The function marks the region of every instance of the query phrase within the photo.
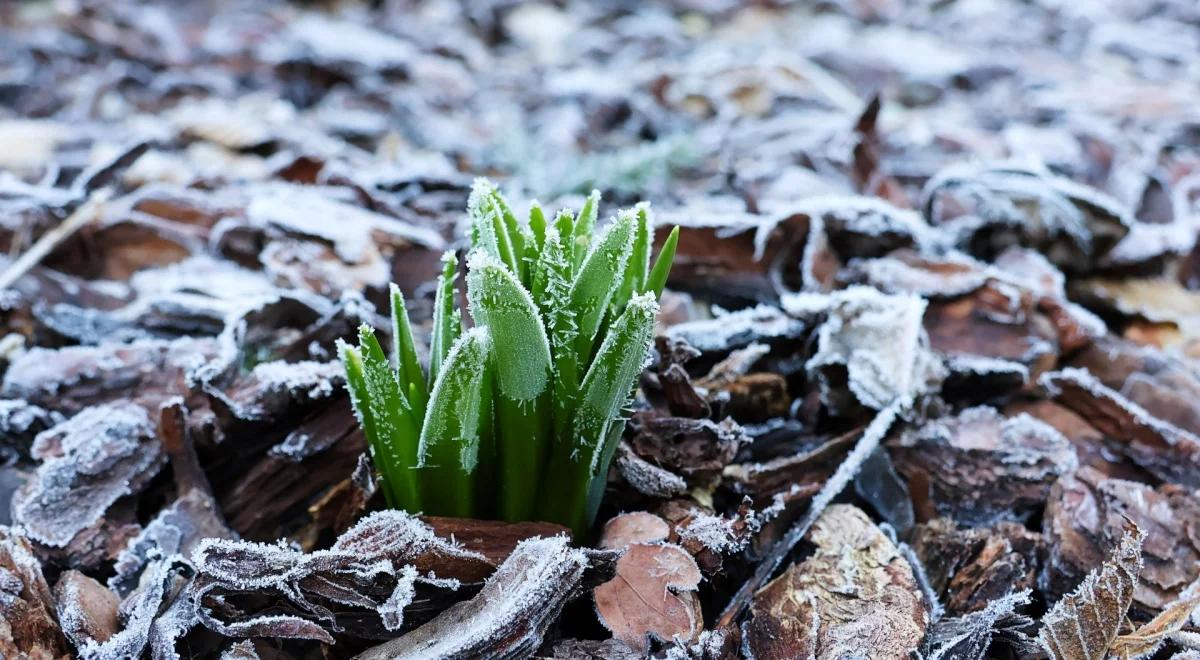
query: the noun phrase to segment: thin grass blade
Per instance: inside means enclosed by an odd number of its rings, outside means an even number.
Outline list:
[[[588,252],[595,229],[599,208],[600,194],[598,190],[593,190],[586,200],[579,214],[574,223],[573,234],[573,268],[578,270]]]
[[[648,277],[644,291],[649,291],[655,294],[656,299],[661,298],[662,292],[665,287],[677,249],[679,237],[679,227],[675,226],[672,230],[663,244]]]
[[[442,255],[443,270],[438,279],[434,305],[430,353],[429,384],[431,388],[436,381],[442,364],[454,343],[461,333],[462,326],[461,315],[455,304],[456,294],[454,283],[458,276],[457,271],[458,261],[453,251],[448,251]]]
[[[417,418],[422,418],[427,400],[427,388],[425,374],[418,360],[413,333],[409,320],[405,300],[402,292],[396,284],[390,284],[390,291],[393,345],[393,361],[396,366],[397,376],[403,391],[409,391],[409,384],[413,385],[417,396],[409,399]]]

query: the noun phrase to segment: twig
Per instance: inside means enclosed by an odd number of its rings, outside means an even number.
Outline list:
[[[727,628],[733,623],[747,606],[755,593],[775,572],[786,557],[805,535],[826,507],[856,475],[865,459],[876,449],[898,415],[910,403],[908,398],[900,398],[879,412],[866,428],[852,451],[814,497],[806,514],[790,528],[786,535],[777,542],[759,564],[754,574],[737,591],[717,622],[716,628]]]
[[[112,193],[107,189],[102,189],[93,193],[72,213],[61,223],[46,233],[23,254],[8,266],[0,276],[0,290],[6,290],[49,254],[54,248],[72,235],[84,225],[98,217],[100,210]]]

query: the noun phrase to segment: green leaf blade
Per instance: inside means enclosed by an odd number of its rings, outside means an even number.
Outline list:
[[[647,280],[650,266],[650,247],[653,242],[653,230],[649,215],[649,204],[641,203],[635,207],[636,215],[634,238],[630,256],[621,278],[621,285],[611,303],[608,318],[615,319],[621,314],[632,295],[643,291]]]
[[[416,466],[419,437],[419,421],[414,419],[412,409],[387,361],[382,349],[371,328],[363,324],[359,330],[359,350],[354,352],[347,351],[343,353],[344,364],[360,373],[362,391],[356,396],[352,389],[356,409],[361,406],[361,417],[370,417],[374,428],[373,437],[368,436],[372,449],[397,506],[413,512],[421,510],[421,498],[412,468]]]
[[[468,263],[468,293],[472,314],[478,323],[487,325],[492,336],[494,374],[496,383],[495,414],[496,441],[499,460],[499,508],[501,517],[509,521],[528,520],[535,506],[536,492],[547,457],[551,424],[549,395],[550,391],[551,357],[550,347],[539,311],[529,294],[513,274],[501,263],[486,253],[476,251],[470,257]]]
[[[536,254],[543,248],[545,234],[547,227],[547,221],[543,210],[538,202],[535,199],[530,206],[528,226],[533,240],[527,248],[527,255],[531,257],[536,257]]]
[[[594,480],[606,478],[608,464],[625,423],[622,411],[628,403],[643,369],[646,356],[652,341],[658,306],[652,294],[636,294],[611,328],[580,386],[569,442],[560,437],[555,446],[547,476],[548,491],[555,496],[542,499],[542,514],[546,519],[568,525],[578,533],[585,533],[596,510],[590,505],[596,486]]]
[[[580,365],[587,365],[596,336],[609,305],[620,284],[619,275],[624,271],[632,249],[635,219],[634,214],[623,211],[607,229],[594,250],[586,257],[572,285],[570,302],[575,318],[577,335],[575,339],[577,360]]]
[[[443,270],[438,279],[434,305],[432,331],[430,347],[429,387],[433,386],[449,351],[461,333],[462,329],[461,315],[455,304],[456,290],[454,283],[457,278],[457,259],[453,251],[448,251],[442,255]]]
[[[550,347],[539,311],[530,295],[507,267],[486,253],[476,251],[468,259],[468,294],[472,314],[477,322],[490,327],[495,351],[503,358],[496,367],[500,393],[515,401],[531,401],[540,396],[547,388],[551,366]]]
[[[621,410],[626,404],[644,368],[646,356],[653,339],[655,318],[658,311],[657,303],[651,294],[639,294],[632,299],[624,312],[613,325],[582,382],[574,427],[576,439],[594,439],[598,446],[608,424],[620,417]],[[593,474],[598,451],[592,451],[589,460],[593,462]]]
[[[663,244],[648,277],[644,291],[654,292],[656,298],[660,298],[665,287],[677,249],[680,230],[676,225],[672,230]]]
[[[579,269],[588,252],[595,229],[599,208],[600,194],[598,190],[593,190],[587,198],[574,223],[572,236],[573,240],[573,265],[575,270]],[[565,238],[569,234],[563,234]]]
[[[410,383],[414,386],[417,397],[410,400],[418,419],[423,417],[427,390],[425,374],[418,360],[413,333],[408,316],[406,304],[403,294],[397,285],[391,284],[389,290],[390,294],[393,342],[393,358],[399,380],[404,390],[408,390]]]
[[[491,400],[485,396],[491,376],[489,369],[491,340],[486,327],[476,327],[464,334],[449,351],[444,368],[434,386],[419,440],[418,463],[427,513],[461,517],[474,516],[475,482],[473,478],[478,466],[479,453],[483,438],[491,434]]]

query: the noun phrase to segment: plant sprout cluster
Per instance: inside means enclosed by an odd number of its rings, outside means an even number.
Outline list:
[[[403,296],[395,284],[391,288],[393,350],[389,360],[370,326],[360,327],[358,347],[339,345],[352,403],[366,436],[390,507],[434,515],[557,522],[583,534],[590,527],[602,497],[610,461],[625,426],[627,410],[651,344],[658,303],[676,250],[678,227],[671,231],[652,266],[653,226],[645,203],[619,213],[603,230],[596,232],[599,194],[593,191],[577,215],[565,209],[551,219],[533,202],[526,221],[520,223],[503,195],[488,181],[478,180],[468,201],[472,248],[467,259],[467,297],[474,326],[467,330],[457,299],[458,262],[453,252],[445,253],[436,291],[427,366],[420,363]]]

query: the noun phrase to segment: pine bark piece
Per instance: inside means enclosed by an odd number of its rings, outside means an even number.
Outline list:
[[[781,374],[766,372],[757,372],[743,375],[710,390],[709,394],[721,416],[727,415],[745,423],[764,422],[773,418],[786,417],[791,401],[787,387],[786,379]]]
[[[54,588],[58,615],[64,633],[78,649],[90,643],[103,643],[119,631],[118,610],[120,600],[117,595],[93,579],[78,571],[70,570],[61,575]]]
[[[300,422],[285,439],[259,458],[241,475],[218,494],[221,507],[231,527],[245,538],[264,541],[282,536],[289,512],[302,511],[314,497],[343,479],[354,470],[358,458],[366,449],[365,437],[357,425],[346,399],[338,397]]]
[[[737,492],[751,494],[758,502],[769,501],[772,495],[798,490],[803,491],[803,496],[808,497],[817,491],[826,478],[834,472],[861,435],[860,429],[821,442],[814,448],[758,463],[741,463],[728,466],[723,475]]]
[[[68,654],[68,646],[55,617],[55,601],[43,575],[41,564],[34,555],[31,543],[12,528],[0,526],[0,656],[17,658],[26,657],[41,660],[64,657]]]
[[[1107,328],[1103,321],[1086,309],[1070,300],[1066,292],[1066,277],[1044,255],[1034,250],[1017,246],[1011,246],[999,255],[994,262],[994,267],[1003,271],[1006,281],[1014,282],[1031,293],[1038,311],[1050,321],[1056,331],[1058,344],[1064,353],[1071,353],[1085,348],[1107,334]]]
[[[1107,476],[1138,481],[1153,482],[1155,477],[1119,453],[1112,451],[1108,438],[1088,421],[1067,407],[1048,399],[1016,401],[1002,409],[1003,413],[1010,416],[1027,414],[1051,426],[1064,435],[1072,444],[1080,465],[1096,469]]]
[[[56,349],[34,348],[21,355],[6,371],[0,393],[5,398],[23,399],[32,404],[72,415],[91,405],[109,403],[122,396],[134,395],[137,401],[148,408],[154,408],[170,396],[187,395],[189,389],[184,377],[188,368],[203,360],[215,357],[218,351],[218,342],[209,338],[183,338],[175,340],[142,340],[124,344],[108,344],[100,346],[72,346]]]
[[[495,566],[500,566],[512,553],[519,544],[526,539],[537,537],[551,537],[569,533],[570,529],[558,524],[534,521],[510,523],[501,521],[429,516],[423,516],[419,519],[428,525],[435,535],[457,544],[467,551],[478,553]]]
[[[402,659],[443,660],[483,657],[502,659],[528,657],[540,646],[546,629],[558,616],[564,604],[576,594],[581,580],[590,564],[588,554],[582,550],[570,548],[566,536],[525,540],[521,543],[474,598],[451,607],[423,626],[397,639],[373,648],[357,656],[356,660],[398,660]]]
[[[666,498],[685,494],[688,489],[687,481],[682,477],[670,471],[657,466],[639,456],[626,441],[622,440],[617,448],[614,461],[615,468],[622,478],[638,493],[653,497]]]
[[[821,660],[856,656],[870,648],[873,658],[906,658],[919,647],[930,620],[911,567],[897,548],[862,511],[850,505],[832,505],[827,508],[811,529],[810,537],[817,551],[805,561],[794,565],[756,594],[751,607],[752,619],[746,625],[746,642],[754,657],[763,660],[804,657]]]
[[[928,333],[931,347],[939,353],[956,356],[973,356],[1000,359],[1024,365],[1035,377],[1055,364],[1060,351],[1056,331],[1049,319],[1037,312],[1033,295],[1016,285],[997,281],[990,282],[963,296],[945,300],[931,300],[922,321]]]
[[[1200,437],[1179,428],[1154,416],[1140,406],[1103,384],[1088,372],[1078,368],[1069,368],[1044,374],[1038,381],[1051,393],[1055,400],[1085,418],[1108,437],[1120,442],[1122,451],[1133,461],[1159,478],[1194,488],[1200,487]]]
[[[1119,339],[1110,335],[1072,358],[1071,364],[1086,369],[1106,386],[1118,392],[1153,415],[1193,434],[1200,434],[1200,409],[1195,403],[1200,397],[1200,369],[1194,360],[1180,360],[1177,352],[1169,352]]]
[[[668,411],[673,415],[691,418],[707,418],[712,414],[709,404],[692,383],[688,374],[680,364],[671,364],[658,373],[659,383],[666,401]]]
[[[1057,603],[1042,619],[1042,628],[1038,636],[1039,643],[1053,660],[1101,660],[1108,655],[1109,648],[1119,631],[1132,601],[1141,565],[1141,547],[1144,536],[1134,525],[1124,533],[1119,545],[1102,567],[1089,573],[1075,590]]]
[[[50,548],[106,546],[115,533],[99,523],[111,522],[116,516],[106,514],[123,497],[141,492],[166,462],[166,456],[155,434],[155,427],[145,409],[127,400],[86,409],[67,421],[39,434],[32,451],[42,462],[32,480],[18,493],[13,502],[13,520],[24,526],[31,539]],[[85,533],[96,536],[82,545],[78,539]],[[88,563],[81,554],[72,552],[75,561]]]
[[[733,460],[739,447],[749,440],[738,424],[729,418],[717,423],[704,419],[663,416],[653,411],[635,413],[630,423],[631,433],[630,444],[635,452],[644,459],[660,467],[681,475],[690,482],[712,480]]]
[[[1164,485],[1155,489],[1145,484],[1119,479],[1109,479],[1097,471],[1084,469],[1056,484],[1046,507],[1044,525],[1049,547],[1046,576],[1050,594],[1061,594],[1104,558],[1104,549],[1120,542],[1127,520],[1137,524],[1144,535],[1141,552],[1143,566],[1134,593],[1134,604],[1151,612],[1157,612],[1183,596],[1188,586],[1200,577],[1200,538],[1196,531],[1200,526],[1200,500],[1195,492],[1175,485]]]
[[[1038,556],[1044,550],[1042,536],[1018,524],[1003,522],[988,528],[961,528],[948,518],[939,518],[916,527],[911,542],[913,549],[923,565],[930,585],[940,597],[948,615],[955,616],[985,610],[992,603],[1013,593],[1034,588],[1038,566]]]
[[[684,548],[669,543],[657,544],[634,543],[626,547],[616,566],[616,577],[594,589],[596,609],[602,622],[615,638],[644,653],[649,650],[651,639],[665,641],[677,638],[687,641],[694,640],[703,628],[703,621],[699,600],[695,592],[702,577],[694,559]]]
[[[966,409],[955,416],[932,421],[919,428],[904,433],[889,443],[897,471],[908,480],[917,516],[925,520],[942,514],[969,526],[985,526],[1004,520],[1023,521],[1038,511],[1057,478],[1076,468],[1077,460],[1071,444],[1053,428],[1029,416],[1005,417],[989,406]]]

